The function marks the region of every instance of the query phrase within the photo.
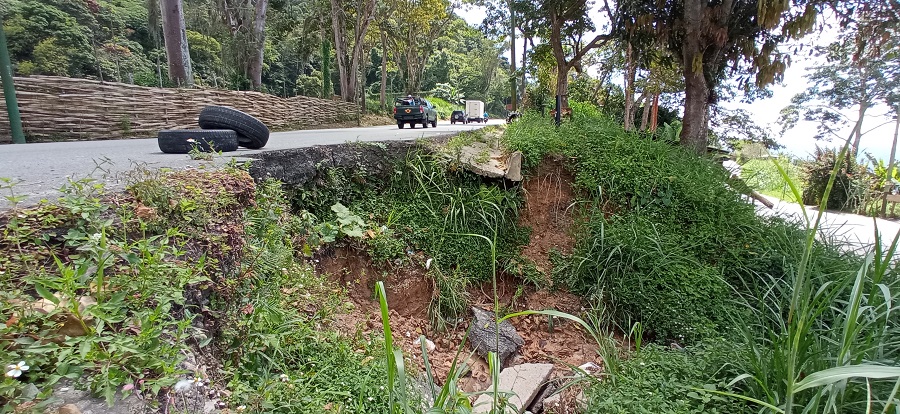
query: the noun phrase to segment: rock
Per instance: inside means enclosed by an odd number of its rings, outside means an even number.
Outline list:
[[[112,407],[108,406],[104,399],[92,397],[88,391],[78,390],[73,387],[72,383],[66,382],[56,386],[51,398],[55,403],[50,406],[47,412],[67,413],[86,414],[128,414],[149,413],[154,411],[146,401],[133,394],[124,398],[121,392],[116,393]]]
[[[542,407],[545,412],[549,410],[554,410],[560,408],[562,399],[562,393],[558,393],[548,397],[543,400]]]
[[[522,157],[522,153],[519,151],[514,151],[509,157],[506,163],[507,167],[505,175],[506,178],[512,181],[521,181],[523,178],[521,173]]]
[[[537,395],[544,387],[553,369],[553,364],[522,364],[503,370],[500,375],[498,391],[502,393],[511,393],[508,399],[509,406],[503,411],[507,413],[522,413],[526,410]],[[486,393],[481,395],[473,405],[472,414],[487,413],[492,411],[493,389],[489,388]]]
[[[500,325],[499,348],[497,348],[497,327],[494,313],[486,311],[477,307],[473,307],[474,318],[471,323],[469,331],[469,335],[472,347],[480,356],[486,359],[489,352],[496,352],[500,360],[501,366],[504,365],[508,358],[517,352],[520,347],[524,345],[524,341],[509,321],[503,321]]]
[[[551,398],[550,396],[554,394],[557,390],[560,382],[553,380],[555,381],[549,381],[546,385],[541,391],[534,399],[529,408],[529,411],[533,412],[538,413],[544,412],[546,406],[544,402]]]
[[[66,404],[61,407],[57,410],[57,414],[82,414],[81,411],[76,405],[72,404]]]
[[[31,401],[35,399],[40,392],[38,388],[33,384],[29,383],[24,386],[21,392],[21,398],[27,401]]]

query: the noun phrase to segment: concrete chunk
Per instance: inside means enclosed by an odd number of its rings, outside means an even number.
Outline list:
[[[521,181],[523,178],[521,173],[522,157],[522,153],[519,151],[514,151],[509,157],[507,161],[506,172],[505,174],[506,178],[512,181]]]
[[[504,393],[513,393],[508,398],[508,406],[504,412],[517,414],[523,413],[548,380],[553,369],[553,364],[522,364],[505,369],[500,373],[499,384],[499,392]],[[472,414],[487,413],[491,412],[493,397],[493,388],[489,388],[488,393],[480,395],[473,407]]]

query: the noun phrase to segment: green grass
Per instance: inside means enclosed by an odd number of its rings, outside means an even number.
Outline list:
[[[443,120],[447,120],[450,116],[454,110],[462,110],[462,105],[455,105],[443,99],[435,97],[426,97],[426,99],[434,105],[436,110],[437,110],[439,119]]]
[[[779,171],[775,164],[777,161],[787,174],[791,181],[802,185],[801,172],[800,167],[788,159],[781,158],[776,160],[772,159],[756,159],[750,160],[741,166],[742,173],[742,177],[749,186],[764,195],[766,195],[790,202],[797,203],[802,202],[794,196],[787,182]]]
[[[696,343],[683,352],[652,348],[637,352],[621,368],[609,371],[614,381],[603,383],[589,393],[591,412],[656,412],[679,413],[710,412],[839,412],[844,413],[895,412],[897,406],[898,374],[896,355],[900,354],[897,273],[893,266],[895,247],[877,246],[866,259],[815,241],[817,222],[810,230],[795,223],[756,217],[752,207],[726,186],[726,173],[715,163],[671,146],[622,131],[618,125],[587,110],[575,110],[576,117],[557,129],[544,119],[527,116],[510,126],[504,140],[509,147],[525,151],[527,166],[532,168],[544,157],[553,153],[566,155],[584,197],[581,203],[593,213],[578,234],[579,245],[557,277],[611,312],[613,323],[625,332],[637,320],[657,343]],[[782,190],[796,172],[789,165],[779,181],[769,169],[754,185]],[[789,185],[794,200],[800,198],[800,191]],[[771,167],[760,163],[759,170]]]

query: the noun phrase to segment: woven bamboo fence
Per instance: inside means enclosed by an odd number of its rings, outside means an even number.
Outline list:
[[[155,137],[158,131],[165,129],[197,129],[197,115],[207,105],[220,105],[234,108],[255,116],[273,130],[307,127],[356,119],[358,107],[351,103],[308,97],[283,98],[258,92],[234,91],[211,89],[185,89],[151,88],[126,84],[63,77],[33,76],[14,78],[24,130],[28,141],[71,140],[94,140]],[[0,143],[12,143],[5,102],[0,99]]]

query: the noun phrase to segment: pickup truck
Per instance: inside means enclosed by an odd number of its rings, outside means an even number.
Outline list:
[[[394,117],[397,122],[398,128],[403,129],[405,124],[409,124],[411,128],[415,128],[415,125],[420,124],[425,128],[437,126],[437,119],[438,115],[434,106],[424,98],[411,97],[401,98],[396,100],[394,106]]]

